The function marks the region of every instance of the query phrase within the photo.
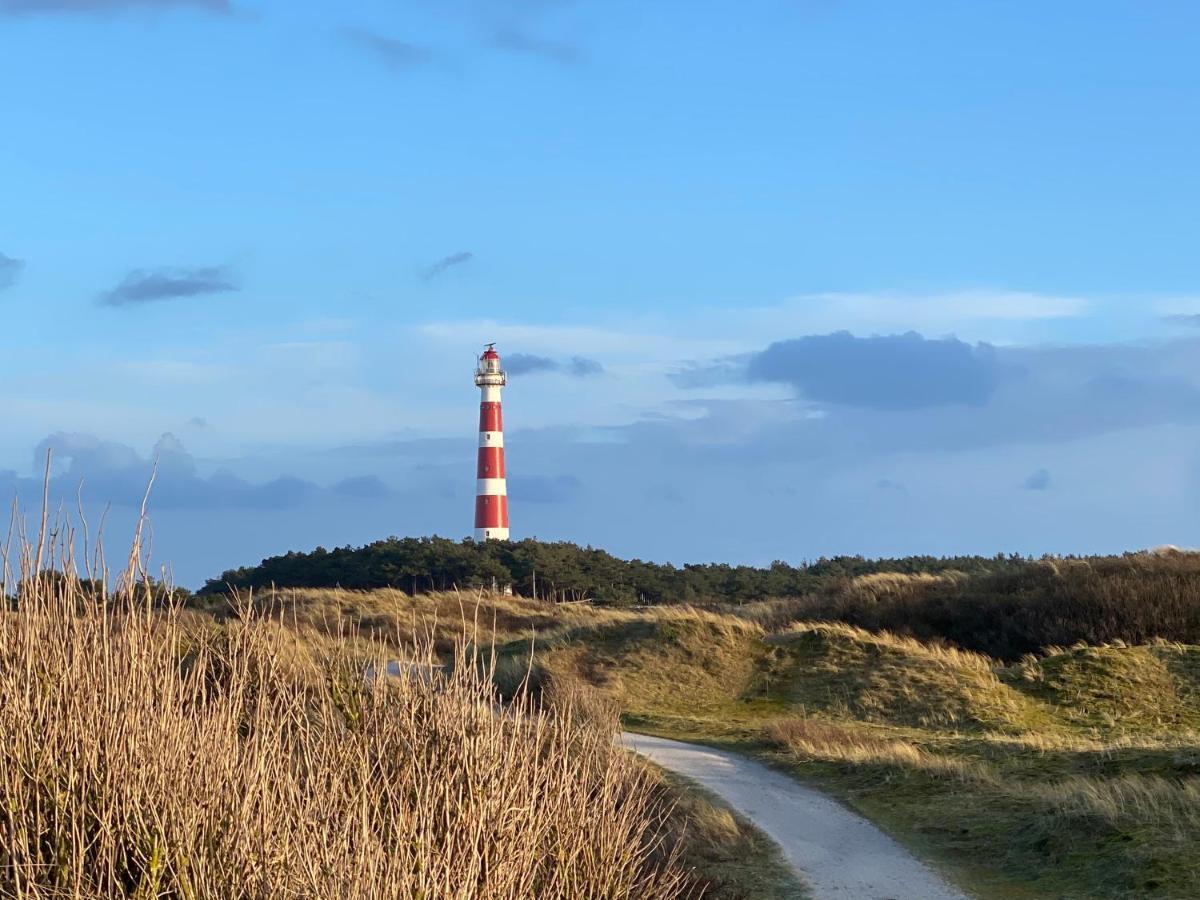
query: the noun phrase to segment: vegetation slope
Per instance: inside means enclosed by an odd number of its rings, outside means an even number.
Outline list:
[[[723,608],[750,604],[767,628],[791,621],[833,621],[951,644],[1010,661],[1053,645],[1068,646],[1077,642],[1142,644],[1155,637],[1192,644],[1200,644],[1200,554],[1167,550],[1100,557],[1026,559],[1018,556],[880,559],[840,557],[795,565],[778,562],[764,568],[715,564],[675,566],[619,559],[601,550],[566,543],[450,541],[442,538],[391,539],[361,547],[288,554],[211,579],[200,593],[212,598],[230,591],[315,588],[365,591],[385,588],[409,594],[459,589],[467,592],[506,585],[519,597],[550,601],[587,600],[609,607],[682,604]]]
[[[1034,622],[1056,637],[1059,619],[1076,615],[1068,602],[1058,615],[1023,613],[1019,596],[1009,597],[1009,616],[1023,621],[1038,651],[1004,658],[953,644],[941,633],[915,638],[935,617],[921,618],[976,575],[875,574],[851,580],[823,596],[704,608],[665,606],[629,609],[586,603],[549,604],[518,597],[489,596],[476,608],[471,597],[449,593],[411,597],[402,591],[279,591],[262,593],[256,601],[303,632],[306,645],[327,639],[357,619],[382,639],[424,629],[444,648],[462,634],[464,616],[496,666],[495,677],[507,697],[531,690],[553,699],[590,695],[617,704],[628,727],[673,737],[717,743],[754,753],[832,790],[981,896],[1003,898],[1190,897],[1200,895],[1200,870],[1191,861],[1200,829],[1200,646],[1163,639],[1147,621],[1144,641],[1075,642],[1065,647],[1033,635]],[[1076,598],[1083,609],[1111,609],[1099,626],[1120,631],[1144,620],[1145,609],[1124,610],[1112,587],[1140,572],[1155,589],[1176,585],[1161,604],[1190,595],[1193,561],[1180,553],[1133,558],[1110,573],[1093,563],[1039,564],[1026,573],[1039,609],[1044,595]],[[900,617],[900,610],[914,611],[903,636],[882,626]],[[1140,604],[1150,589],[1132,588],[1125,604]],[[975,644],[1008,640],[997,633],[974,635]],[[1079,595],[1088,583],[1100,585],[1097,597]],[[959,617],[967,621],[979,610],[963,606]],[[1184,620],[1165,618],[1167,631]],[[858,619],[863,627],[832,618]]]
[[[1200,707],[1200,647],[1156,641],[1142,646],[1108,645],[1055,649],[1010,665],[976,653],[836,623],[798,622],[770,632],[738,615],[678,611],[645,613],[647,621],[597,627],[593,636],[576,629],[548,642],[531,663],[540,682],[552,691],[581,682],[613,698],[624,708],[629,727],[666,736],[720,743],[767,757],[833,790],[919,851],[944,865],[964,886],[988,897],[1192,897],[1200,895],[1200,872],[1192,858],[1200,838]],[[515,671],[525,665],[524,648],[507,647]]]

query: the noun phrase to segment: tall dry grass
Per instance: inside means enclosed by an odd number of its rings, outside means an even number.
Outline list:
[[[995,774],[985,762],[952,757],[930,752],[907,740],[891,735],[881,734],[859,725],[796,716],[777,719],[766,726],[763,733],[769,742],[786,750],[800,759],[826,761],[852,765],[883,766],[920,773],[937,778],[951,778],[966,782],[995,782]]]
[[[335,647],[301,661],[281,639],[283,630],[246,608],[239,619],[197,630],[174,609],[155,609],[143,589],[125,586],[103,596],[87,595],[77,579],[43,573],[40,553],[25,552],[25,575],[5,587],[9,609],[0,612],[0,896],[16,898],[409,898],[671,898],[685,892],[685,877],[659,844],[665,813],[645,772],[612,743],[616,721],[593,712],[581,717],[568,702],[545,708],[526,701],[501,709],[488,672],[460,645],[457,665],[430,678],[366,679],[363,660]]]

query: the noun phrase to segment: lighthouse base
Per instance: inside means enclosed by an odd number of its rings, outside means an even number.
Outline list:
[[[491,527],[487,528],[475,528],[474,537],[475,541],[498,540],[509,540],[509,528],[505,527]]]

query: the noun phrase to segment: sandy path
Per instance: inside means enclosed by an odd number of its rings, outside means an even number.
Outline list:
[[[732,753],[665,739],[627,733],[622,735],[623,744],[669,770],[691,779],[724,799],[780,845],[789,863],[798,871],[818,900],[965,900],[965,896],[932,872],[876,827],[827,796],[757,762]]]

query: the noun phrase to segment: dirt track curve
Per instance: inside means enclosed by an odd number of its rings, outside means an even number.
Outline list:
[[[825,795],[763,765],[739,755],[697,745],[629,733],[622,734],[623,745],[643,755],[661,767],[691,779],[723,799],[774,840],[818,900],[967,900],[965,896],[920,862],[878,828]]]

